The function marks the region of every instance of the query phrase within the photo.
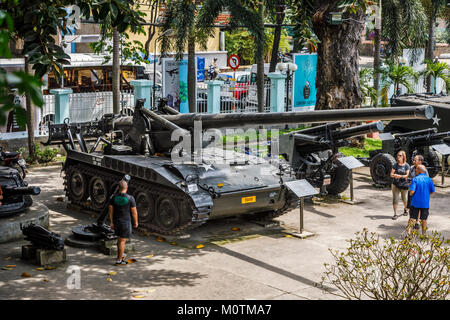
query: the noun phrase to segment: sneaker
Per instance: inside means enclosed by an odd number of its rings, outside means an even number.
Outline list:
[[[404,209],[403,216],[408,216],[409,214],[408,210],[406,209]]]
[[[124,265],[128,264],[128,262],[124,260],[120,260],[122,261],[116,261],[115,265],[117,266]]]
[[[392,220],[397,220],[399,216],[398,215],[394,215],[392,218]]]

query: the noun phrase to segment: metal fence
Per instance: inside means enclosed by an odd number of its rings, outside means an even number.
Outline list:
[[[112,92],[88,92],[86,93],[75,93],[69,94],[69,117],[71,122],[86,122],[101,118],[105,114],[113,112],[113,101]],[[40,116],[39,114],[41,130],[45,130],[49,122],[54,122],[55,118],[55,95],[43,95],[44,103]],[[121,92],[121,109],[129,115],[134,107],[134,94],[132,89]]]

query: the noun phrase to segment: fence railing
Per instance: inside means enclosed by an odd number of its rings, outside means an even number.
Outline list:
[[[71,122],[85,122],[101,118],[105,114],[113,112],[113,101],[112,92],[86,92],[84,93],[75,93],[69,94],[69,115]],[[40,116],[39,114],[41,130],[45,130],[49,122],[53,122],[55,118],[55,95],[43,95],[44,103]],[[134,95],[133,90],[121,91],[121,109],[128,114],[130,109],[134,108]]]

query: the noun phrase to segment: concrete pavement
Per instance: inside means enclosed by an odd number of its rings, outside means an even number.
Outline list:
[[[239,218],[212,221],[190,232],[190,238],[158,242],[155,236],[138,233],[134,235],[137,250],[129,256],[136,259],[135,263],[119,267],[113,265],[114,257],[106,256],[94,250],[67,247],[67,264],[56,269],[38,271],[35,266],[20,259],[20,248],[26,241],[19,241],[0,245],[0,266],[17,265],[11,270],[0,270],[0,299],[152,299],[174,300],[183,299],[277,299],[337,299],[314,285],[320,281],[324,271],[323,264],[333,262],[328,249],[341,250],[347,247],[346,240],[354,237],[354,233],[366,227],[384,237],[401,237],[407,221],[407,216],[392,221],[391,191],[387,189],[377,189],[372,186],[368,168],[355,169],[355,198],[364,202],[357,205],[350,205],[338,202],[316,204],[306,203],[304,222],[306,230],[313,232],[315,236],[305,239],[284,236],[283,230],[297,231],[299,224],[299,209],[294,210],[277,219],[282,222],[281,228],[266,228]],[[68,209],[66,200],[58,201],[64,195],[62,179],[59,175],[60,167],[33,168],[27,179],[30,185],[41,185],[42,193],[34,199],[49,207],[51,231],[68,236],[74,226],[93,222],[95,218],[87,214]],[[438,189],[432,200],[432,206],[429,222],[430,229],[441,231],[446,238],[450,237],[449,201],[450,197],[450,188]],[[25,278],[20,275],[24,272],[30,273],[30,277]],[[237,226],[240,231],[232,231]],[[205,246],[197,250],[199,244]],[[349,189],[345,194],[349,197]]]

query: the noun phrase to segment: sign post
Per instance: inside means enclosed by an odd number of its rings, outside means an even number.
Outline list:
[[[307,180],[303,179],[302,180],[298,180],[286,182],[285,184],[289,190],[293,192],[299,199],[300,205],[299,204],[300,210],[300,217],[299,232],[288,232],[293,235],[300,238],[305,238],[314,234],[304,231],[303,211],[304,211],[304,197],[311,196],[319,193]]]
[[[349,170],[350,170],[349,176],[350,180],[350,201],[346,200],[343,201],[344,203],[353,204],[361,203],[356,201],[355,201],[354,197],[353,182],[353,169],[361,167],[364,167],[364,164],[363,164],[353,156],[350,156],[346,157],[338,158],[338,161],[345,167]]]

